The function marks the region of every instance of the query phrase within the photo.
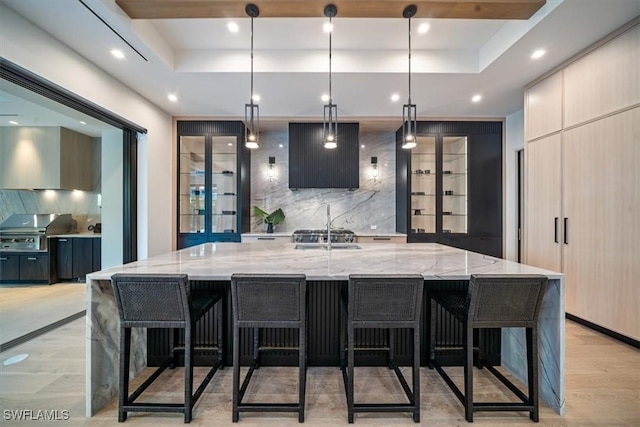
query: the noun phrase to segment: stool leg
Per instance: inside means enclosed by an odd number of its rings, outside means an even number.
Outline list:
[[[127,412],[123,410],[123,406],[128,405],[128,395],[130,355],[130,346],[131,328],[120,327],[120,363],[119,398],[118,421],[123,423],[127,418]]]
[[[305,401],[306,391],[306,335],[305,326],[301,326],[299,330],[299,407],[299,421],[300,423],[304,422]]]
[[[414,410],[413,417],[414,422],[419,423],[420,421],[420,403],[421,405],[420,395],[420,328],[414,328],[413,343],[413,366],[412,370],[413,378],[413,403],[416,409]]]
[[[347,361],[348,365],[347,386],[347,394],[348,416],[348,422],[353,424],[354,420],[354,347],[355,343],[354,334],[355,334],[354,329],[352,325],[348,325],[347,336],[348,341],[347,346]]]
[[[465,417],[468,422],[473,422],[473,330],[465,321],[464,328],[464,340],[465,344],[464,365],[464,386],[465,390],[464,394],[465,398]]]
[[[238,409],[239,401],[240,372],[240,336],[239,327],[234,324],[233,333],[233,388],[232,397],[233,401],[232,414],[232,422],[238,422],[239,418],[239,413]]]
[[[535,422],[539,422],[539,369],[538,338],[538,326],[526,329],[528,376],[528,380],[529,402],[535,407],[530,413],[530,419]]]
[[[437,316],[435,304],[436,304],[429,295],[427,299],[427,315],[426,317],[429,321],[429,329],[426,335],[427,339],[426,350],[427,350],[428,366],[429,370],[434,368],[433,363],[435,356],[436,333],[437,327]]]
[[[258,328],[254,328],[253,343],[253,358],[252,363],[256,370],[257,369],[258,369],[260,364],[259,363],[259,353],[260,333],[260,329]]]
[[[340,332],[340,368],[343,369],[346,367],[346,335],[347,321],[345,308],[341,300],[340,303],[340,326],[339,324]]]
[[[393,328],[389,328],[388,330],[389,352],[389,369],[393,369],[395,365],[395,329]]]
[[[184,335],[185,347],[185,353],[184,357],[185,361],[185,388],[184,419],[184,423],[190,423],[192,416],[193,375],[193,346],[192,327],[194,326],[193,321],[185,327]]]

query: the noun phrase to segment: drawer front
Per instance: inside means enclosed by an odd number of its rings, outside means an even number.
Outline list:
[[[406,236],[356,236],[356,243],[406,243]]]
[[[18,255],[14,255],[2,254],[0,257],[0,280],[5,281],[15,281],[19,280],[20,274],[20,269],[19,265],[20,258]]]
[[[37,255],[20,255],[20,281],[27,281],[32,280],[35,281],[49,281],[49,255]]]

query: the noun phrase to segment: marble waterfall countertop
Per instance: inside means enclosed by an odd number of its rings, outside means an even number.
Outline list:
[[[187,273],[193,280],[229,280],[232,273],[297,273],[306,274],[308,280],[348,280],[349,274],[421,274],[427,279],[466,280],[473,274],[489,273],[502,274],[542,274],[552,279],[562,278],[562,274],[434,243],[413,244],[395,243],[357,243],[363,249],[338,249],[336,243],[331,251],[322,248],[312,249],[294,249],[297,244],[286,242],[252,242],[248,243],[208,243],[153,257],[148,259],[103,270],[86,276],[91,280],[109,280],[112,274],[119,273]]]
[[[144,274],[185,273],[193,280],[228,281],[233,273],[304,273],[312,286],[322,286],[323,281],[347,281],[350,274],[421,274],[428,280],[468,280],[471,274],[544,274],[550,279],[544,298],[540,321],[540,369],[541,399],[556,412],[563,414],[565,405],[564,392],[564,321],[564,278],[562,274],[438,244],[372,243],[357,243],[362,249],[294,249],[297,244],[277,241],[237,243],[208,243],[107,269],[87,275],[86,414],[90,417],[98,410],[111,402],[117,393],[119,357],[119,328],[118,315],[109,279],[116,273]],[[525,331],[517,328],[502,329],[501,363],[504,368],[523,382],[526,377]],[[131,372],[137,375],[146,367],[146,334],[135,330],[132,335],[132,351]]]

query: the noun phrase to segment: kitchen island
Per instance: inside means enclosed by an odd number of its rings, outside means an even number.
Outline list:
[[[550,279],[545,295],[541,315],[541,344],[540,349],[541,399],[561,415],[564,410],[564,278],[562,274],[536,268],[438,244],[407,244],[381,243],[359,244],[359,249],[345,249],[335,245],[330,252],[323,248],[309,249],[295,249],[296,243],[255,242],[251,243],[208,243],[93,273],[87,276],[87,337],[86,414],[90,416],[105,405],[117,394],[119,343],[118,315],[109,279],[115,273],[142,274],[188,274],[191,281],[202,282],[229,282],[232,273],[305,274],[311,289],[348,281],[349,274],[422,274],[426,283],[468,281],[471,274],[543,274]],[[526,378],[524,343],[524,332],[517,330],[504,329],[501,344],[502,349],[501,364],[520,380]],[[132,335],[132,374],[137,374],[147,366],[147,336],[138,331]]]

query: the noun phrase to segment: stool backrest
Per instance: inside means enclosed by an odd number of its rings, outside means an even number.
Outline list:
[[[174,275],[116,274],[111,279],[113,290],[121,321],[129,326],[152,327],[178,327],[183,325],[190,317],[188,276],[184,274]]]
[[[544,294],[548,280],[544,275],[472,275],[469,283],[468,298],[468,321],[475,326],[494,327],[529,327],[534,325],[538,320]]]
[[[368,326],[375,326],[374,323],[380,323],[381,327],[386,322],[405,322],[408,328],[411,324],[419,321],[421,313],[422,297],[424,285],[424,278],[420,275],[350,275],[349,282],[348,311],[351,322],[367,322]]]
[[[232,301],[234,322],[240,322],[246,326],[260,327],[260,322],[269,323],[269,327],[293,327],[305,320],[306,306],[306,275],[240,274],[234,274],[231,278]]]

